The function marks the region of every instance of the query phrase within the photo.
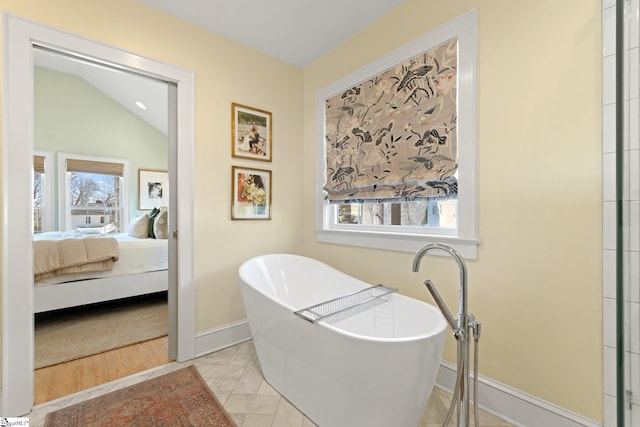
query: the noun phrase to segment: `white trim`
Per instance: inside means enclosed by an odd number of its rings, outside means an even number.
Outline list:
[[[40,150],[35,150],[34,155],[44,156],[44,189],[43,187],[44,195],[44,206],[43,213],[42,232],[53,231],[54,215],[54,191],[55,173],[53,165],[54,153],[50,151]]]
[[[200,333],[196,337],[196,357],[200,357],[213,352],[226,348],[251,339],[251,335],[248,322],[247,319],[232,323]]]
[[[33,404],[33,275],[31,192],[23,190],[32,182],[33,146],[33,60],[32,49],[34,44],[44,45],[59,51],[69,53],[176,84],[177,88],[177,137],[179,147],[177,155],[177,220],[181,238],[177,240],[179,260],[177,276],[178,350],[177,359],[181,362],[195,357],[195,309],[193,203],[192,190],[193,186],[194,126],[194,76],[192,71],[180,68],[12,15],[3,12],[2,87],[2,194],[4,214],[2,218],[2,391],[2,416],[19,416],[29,412]]]
[[[120,232],[125,232],[128,226],[130,217],[130,183],[131,177],[129,173],[129,160],[125,159],[81,154],[58,152],[58,193],[59,213],[58,230],[72,230],[71,223],[70,209],[68,197],[70,192],[70,182],[66,167],[66,163],[68,159],[85,160],[123,164],[123,172],[121,184],[122,187],[120,205]]]
[[[478,384],[479,402],[479,407],[488,412],[516,426],[527,427],[603,427],[600,423],[524,392],[480,375]],[[436,381],[436,385],[449,392],[453,390],[456,374],[456,368],[454,364],[442,360]],[[473,390],[471,382],[469,390]]]
[[[472,244],[478,245],[476,157],[477,122],[477,32],[478,25],[477,11],[474,9],[378,59],[319,90],[316,96],[316,230],[323,230],[316,233],[317,241],[380,248],[380,234],[387,236],[398,234],[394,238],[386,237],[385,242],[391,242],[395,250],[411,252],[415,249],[414,239],[406,239],[407,234],[391,232],[375,233],[364,232],[356,239],[334,228],[328,213],[329,207],[324,198],[322,187],[325,180],[325,166],[324,103],[327,98],[345,89],[363,81],[374,74],[393,66],[430,48],[453,38],[458,38],[458,93],[463,102],[458,102],[458,140],[465,142],[458,145],[458,179],[460,183],[458,198],[458,229],[455,236],[417,234],[423,243],[446,240],[454,245],[459,238],[458,249],[468,247]],[[477,258],[477,247],[472,250],[463,250],[462,257],[473,259]]]
[[[319,229],[315,230],[317,242],[370,247],[381,249],[415,253],[417,251],[426,244],[437,242],[447,244],[457,251],[461,256],[467,259],[477,259],[477,249],[480,242],[476,239],[464,239],[453,236],[435,236],[419,234],[388,233],[380,232],[370,232],[350,230],[326,230]]]

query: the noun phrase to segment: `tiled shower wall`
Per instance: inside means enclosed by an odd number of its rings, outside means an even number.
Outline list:
[[[625,320],[624,343],[625,349],[625,388],[631,393],[626,403],[625,427],[640,427],[640,230],[640,144],[639,69],[640,63],[639,0],[617,0],[625,2],[625,68],[624,106],[625,124],[624,128],[625,156],[624,232],[625,236],[624,264],[625,302],[624,306]],[[603,160],[603,340],[604,370],[604,427],[617,427],[616,348],[616,149],[616,108],[615,104],[616,58],[616,0],[602,0],[602,29],[602,75],[603,131],[602,138]]]

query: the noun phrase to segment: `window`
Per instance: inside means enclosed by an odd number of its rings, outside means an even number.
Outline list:
[[[51,231],[53,228],[53,206],[52,202],[53,194],[53,181],[52,176],[53,172],[52,161],[53,156],[51,152],[37,151],[34,156],[33,169],[33,202],[32,206],[33,212],[33,232],[38,233],[46,231]]]
[[[449,244],[464,256],[473,259],[477,257],[476,147],[476,54],[477,14],[471,11],[318,91],[316,103],[318,138],[317,208],[316,235],[318,241],[414,252],[426,243],[437,241]]]
[[[123,226],[128,224],[128,189],[128,160],[66,154],[59,154],[60,170],[62,174],[60,181],[64,187],[60,192],[61,229],[87,231],[105,233],[114,233],[121,232]]]

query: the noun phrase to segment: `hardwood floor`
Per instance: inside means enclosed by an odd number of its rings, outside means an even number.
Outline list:
[[[35,395],[35,405],[39,404],[124,377],[149,369],[169,363],[168,352],[168,337],[163,337],[99,354],[39,369],[34,371]]]

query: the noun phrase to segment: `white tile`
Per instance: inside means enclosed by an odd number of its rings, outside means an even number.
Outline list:
[[[628,302],[625,307],[628,314],[628,319],[625,325],[629,329],[629,333],[625,335],[625,349],[637,355],[640,354],[640,304],[632,302]],[[635,371],[636,375],[640,377],[640,366],[638,366]]]
[[[603,201],[616,201],[616,153],[604,153],[602,160],[603,167],[602,174],[602,195]]]
[[[636,201],[640,200],[640,150],[627,150],[628,166],[628,172],[629,178],[628,182],[629,192],[627,199]],[[615,172],[614,175],[614,184],[613,182],[614,190],[614,201],[615,199]],[[614,157],[614,165],[615,163],[615,154]],[[603,174],[607,172],[603,172]]]
[[[616,7],[604,9],[602,13],[602,39],[603,57],[611,55],[615,55],[616,51]]]
[[[631,420],[632,422],[631,427],[640,427],[640,406],[638,405],[632,405],[631,414]]]
[[[631,100],[626,98],[623,102],[623,113],[624,118],[623,123],[623,145],[625,151],[631,149],[630,134],[631,129],[630,128],[630,105],[632,101],[637,101],[637,98]]]
[[[640,202],[636,201],[630,201],[629,204],[628,235],[627,233],[629,244],[629,250],[636,251],[640,251]]]
[[[603,342],[605,346],[616,348],[616,303],[614,299],[605,298],[603,301]]]
[[[615,71],[616,67],[615,60],[615,55],[603,58],[602,63],[603,93],[603,105],[607,105],[615,103],[615,83],[616,75]]]
[[[610,104],[603,107],[603,124],[603,136],[602,134],[603,142],[602,141],[603,148],[603,153],[611,153],[615,152],[616,148],[616,108],[615,104]]]
[[[632,393],[632,403],[636,405],[640,405],[640,355],[631,353],[629,358],[630,368],[630,375],[627,375],[626,378],[630,383],[625,385],[625,388],[629,390],[630,389]]]
[[[604,384],[604,393],[611,396],[616,396],[617,392],[616,385],[617,377],[616,360],[616,349],[612,347],[605,346],[603,354],[604,364],[604,378],[603,376]]]
[[[617,404],[616,397],[607,395],[604,395],[604,427],[617,427]]]
[[[629,301],[636,302],[640,302],[640,252],[630,252],[628,254],[627,263],[629,267],[629,280],[627,280],[627,288],[625,296]]]
[[[632,0],[628,3],[629,13],[628,15],[630,18],[628,22],[629,32],[629,47],[633,48],[638,46],[640,42],[639,31],[639,23],[638,19],[639,9],[639,0]]]
[[[614,250],[616,249],[616,202],[603,202],[603,249]]]
[[[607,298],[616,299],[616,250],[604,250],[603,253],[603,297]]]
[[[628,129],[629,149],[640,149],[640,109],[639,107],[640,103],[640,99],[633,99],[629,101],[628,108],[629,112],[628,123]]]
[[[628,77],[629,85],[628,84],[629,91],[625,97],[631,99],[638,98],[639,93],[638,89],[638,85],[640,81],[639,69],[640,63],[640,49],[637,47],[629,50],[628,61],[629,59],[628,67],[629,73]]]

